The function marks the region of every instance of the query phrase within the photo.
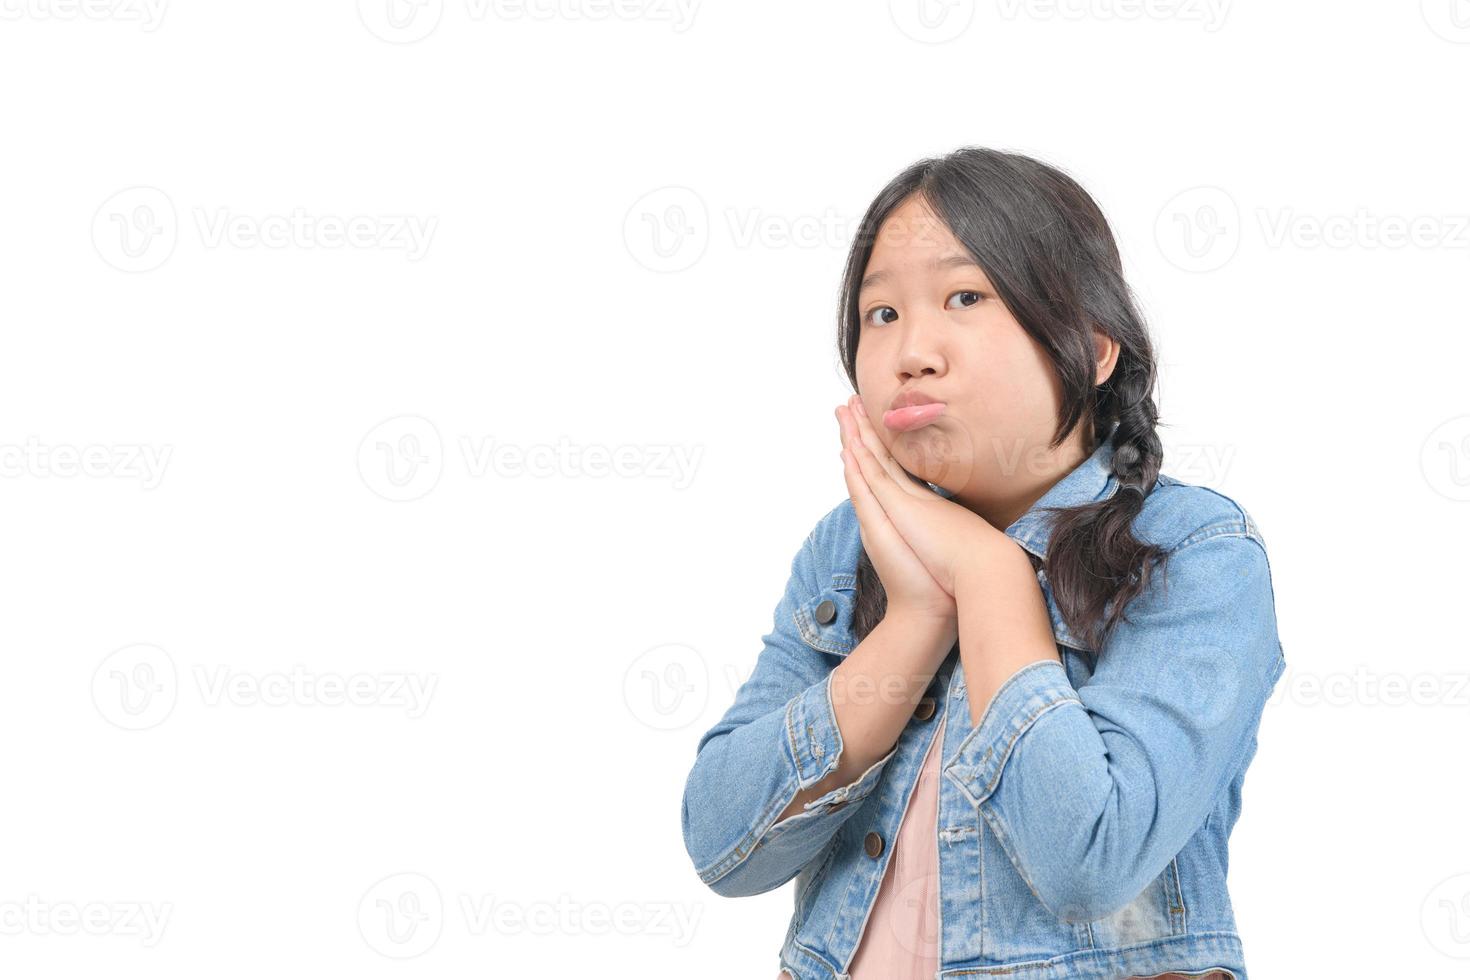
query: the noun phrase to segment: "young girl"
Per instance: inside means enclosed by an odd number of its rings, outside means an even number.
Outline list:
[[[720,896],[759,895],[796,878],[794,913],[780,949],[781,976],[796,980],[1006,977],[1010,980],[1109,980],[1172,977],[1248,980],[1227,886],[1228,849],[1262,709],[1284,667],[1265,543],[1249,515],[1228,496],[1160,474],[1153,347],[1123,277],[1117,247],[1097,204],[1069,176],[1026,156],[970,147],[912,165],[883,189],[864,217],[846,266],[837,342],[856,395],[836,410],[848,497],[820,519],[800,548],[755,667],[723,718],[700,738],[683,798],[683,838],[700,878]]]

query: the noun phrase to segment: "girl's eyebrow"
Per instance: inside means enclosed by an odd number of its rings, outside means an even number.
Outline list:
[[[972,267],[980,271],[980,266],[971,258],[967,255],[959,254],[951,254],[933,259],[928,264],[928,269],[935,270],[957,267]],[[889,273],[885,270],[878,270],[864,277],[860,284],[860,291],[889,279]]]

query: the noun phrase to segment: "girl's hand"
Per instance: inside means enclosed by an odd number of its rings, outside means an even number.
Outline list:
[[[1001,547],[1015,548],[1009,538],[971,510],[932,491],[927,485],[915,481],[890,455],[872,426],[858,395],[837,412],[844,423],[844,447],[856,462],[848,465],[848,484],[855,506],[860,496],[868,502],[868,511],[881,510],[885,528],[892,528],[929,574],[930,578],[953,600],[961,568],[984,562]]]
[[[860,526],[860,539],[886,591],[888,614],[913,615],[925,619],[957,623],[957,607],[952,590],[946,591],[930,573],[890,520],[859,469],[859,461],[852,449],[861,441],[852,412],[844,406],[836,409],[843,449],[844,476]],[[912,489],[905,492],[935,496],[928,487],[916,484],[904,474],[902,478]]]

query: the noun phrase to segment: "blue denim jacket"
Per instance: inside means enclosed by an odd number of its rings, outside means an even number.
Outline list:
[[[1161,474],[1133,527],[1138,538],[1166,547],[1171,556],[1099,651],[1089,649],[1062,621],[1043,570],[1036,573],[1051,615],[1061,663],[1039,660],[1017,670],[1001,687],[973,727],[957,647],[952,649],[893,749],[854,781],[804,805],[803,811],[776,822],[792,798],[836,769],[844,747],[831,702],[831,671],[856,645],[850,623],[861,538],[849,499],[822,517],[799,550],[753,671],[722,718],[699,739],[682,801],[684,843],[701,880],[720,896],[760,895],[796,878],[793,913],[779,961],[797,980],[845,978],[875,900],[925,751],[945,716],[936,835],[939,873],[939,978],[1003,976],[1011,980],[1104,980],[1218,968],[1248,980],[1227,886],[1228,840],[1241,808],[1243,777],[1253,757],[1261,711],[1284,668],[1264,540],[1247,512],[1223,494]],[[1040,509],[1108,498],[1119,489],[1106,441],[1004,532],[1027,551],[1044,559],[1052,517]]]

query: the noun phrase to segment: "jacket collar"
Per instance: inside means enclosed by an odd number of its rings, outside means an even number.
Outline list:
[[[1045,559],[1054,515],[1048,508],[1064,509],[1111,498],[1118,491],[1119,483],[1111,468],[1113,453],[1112,436],[1117,426],[1116,420],[1092,454],[1053,485],[1020,517],[1007,527],[1004,533],[1038,558]],[[951,491],[929,485],[943,497],[952,497]]]

